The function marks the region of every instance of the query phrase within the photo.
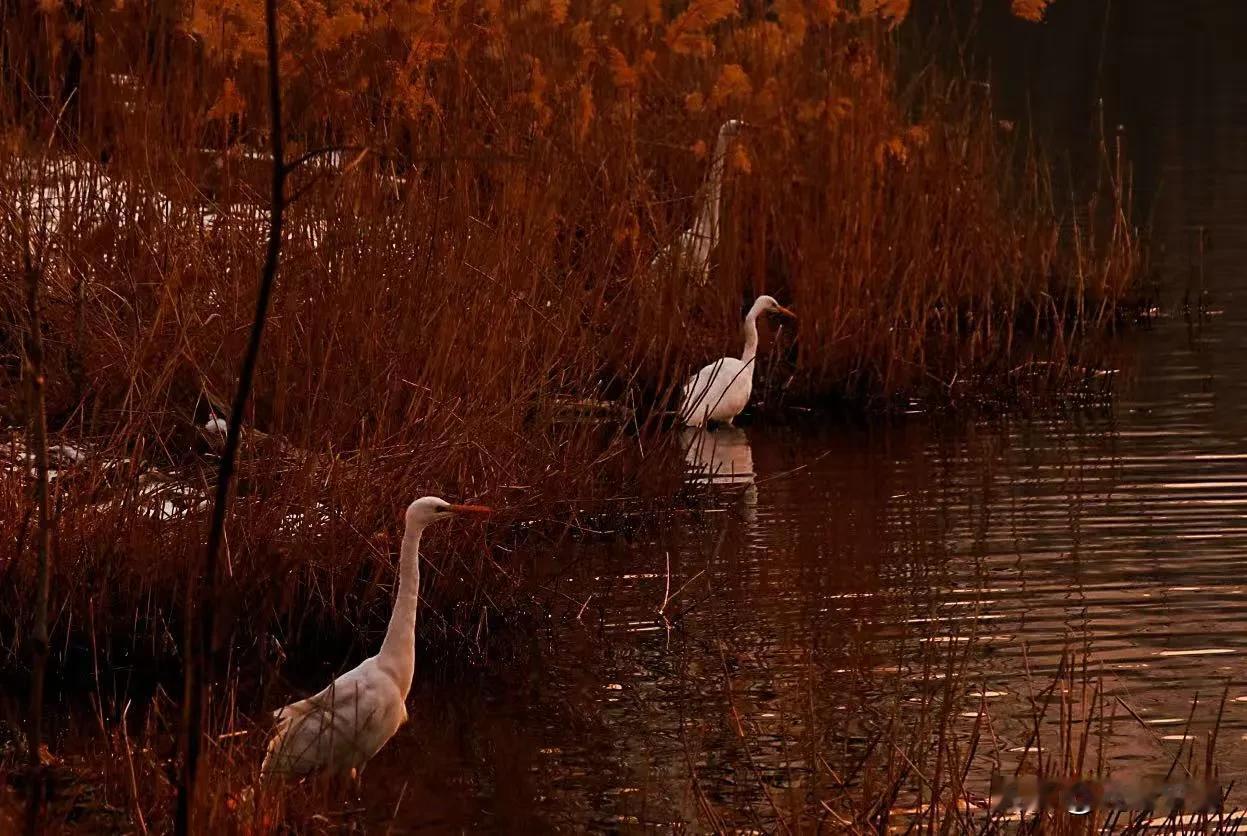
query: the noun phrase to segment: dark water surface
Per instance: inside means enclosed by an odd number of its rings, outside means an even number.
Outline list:
[[[988,22],[988,39],[1003,93],[1002,114],[1030,106],[1058,141],[1083,142],[1101,91],[1108,123],[1124,125],[1142,208],[1152,215],[1164,313],[1151,328],[1124,337],[1117,398],[1111,407],[1036,418],[951,424],[921,415],[873,429],[752,427],[716,435],[705,455],[746,476],[731,507],[633,541],[581,546],[536,558],[553,614],[528,666],[449,686],[422,670],[409,724],[370,768],[365,801],[396,830],[706,830],[708,817],[761,832],[775,829],[775,810],[803,809],[833,795],[832,776],[917,679],[940,680],[924,667],[933,660],[963,659],[968,668],[957,689],[985,705],[992,726],[970,779],[1016,763],[1031,731],[1030,693],[1051,683],[1067,650],[1101,680],[1119,719],[1092,743],[1119,775],[1166,772],[1185,732],[1199,739],[1197,761],[1228,683],[1216,759],[1226,780],[1247,778],[1247,88],[1247,59],[1233,55],[1247,40],[1247,5],[1237,2],[1119,2],[1106,16],[1104,4],[1065,0],[1042,31],[1009,21]],[[1184,317],[1182,299],[1203,304],[1209,316]],[[1087,702],[1076,687],[1066,698],[1078,717]]]

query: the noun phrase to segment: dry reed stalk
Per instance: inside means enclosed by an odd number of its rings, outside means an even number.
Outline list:
[[[1094,809],[1090,815],[1069,814],[1060,804],[1046,804],[1020,819],[1010,818],[1007,810],[992,810],[990,797],[970,787],[985,780],[982,766],[973,765],[983,723],[990,723],[982,697],[970,732],[954,728],[968,707],[965,695],[957,692],[968,681],[963,677],[946,677],[944,683],[957,683],[956,689],[946,689],[951,699],[938,709],[922,704],[920,728],[909,734],[898,713],[881,726],[866,756],[840,785],[853,784],[853,790],[822,800],[821,807],[839,821],[874,830],[888,826],[927,832],[993,832],[1009,826],[1021,833],[1134,833],[1156,828],[1157,811]],[[1031,734],[1011,778],[1016,783],[1031,777],[1039,788],[1048,780],[1065,780],[1072,776],[1103,781],[1112,767],[1104,754],[1106,723],[1111,727],[1114,709],[1121,704],[1160,743],[1155,731],[1118,697],[1108,700],[1102,678],[1094,672],[1090,651],[1067,648],[1053,677],[1038,687],[1031,679]],[[1173,780],[1215,782],[1217,775],[1212,753],[1220,726],[1220,706],[1209,731],[1203,770],[1194,769],[1194,753],[1183,763],[1180,756],[1196,744],[1189,732],[1196,712],[1193,705],[1171,763],[1185,771]],[[1242,813],[1222,809],[1184,816],[1169,813],[1162,832],[1191,835],[1229,826],[1242,820]],[[942,663],[959,667],[977,653],[969,645]],[[941,769],[958,771],[957,780],[941,787],[936,777]],[[1093,764],[1086,759],[1096,735],[1101,754]],[[904,683],[896,682],[898,694],[905,694]],[[934,791],[923,796],[924,785]],[[1075,698],[1082,714],[1074,711]]]
[[[51,569],[51,541],[52,523],[49,504],[49,464],[45,396],[46,385],[40,298],[43,252],[37,249],[31,221],[29,204],[23,204],[20,230],[9,215],[11,232],[19,232],[23,255],[27,316],[27,343],[25,358],[30,390],[28,421],[30,429],[30,445],[35,463],[34,500],[37,513],[35,604],[30,639],[32,670],[29,694],[29,715],[27,731],[27,761],[30,783],[27,805],[26,830],[30,835],[41,831],[42,812],[46,791],[46,776],[42,760],[44,687],[50,652],[48,618]],[[24,459],[22,471],[27,471]]]
[[[194,798],[203,731],[206,689],[216,672],[216,611],[218,592],[219,560],[243,422],[255,374],[271,296],[278,269],[281,248],[287,171],[283,143],[276,0],[265,0],[265,19],[268,67],[272,176],[267,247],[251,329],[229,418],[224,450],[221,458],[203,568],[203,595],[197,595],[198,578],[187,583],[184,625],[187,632],[183,662],[185,674],[183,708],[182,779],[179,783],[175,832],[188,835],[193,829]]]

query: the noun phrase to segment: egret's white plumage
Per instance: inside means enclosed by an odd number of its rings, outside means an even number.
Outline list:
[[[775,312],[795,318],[795,314],[782,306],[771,296],[763,295],[758,298],[748,312],[744,323],[745,345],[741,358],[724,357],[702,368],[684,386],[680,411],[681,418],[687,426],[702,426],[711,421],[729,424],[746,406],[751,395],[756,351],[758,342],[757,319],[762,313]]]
[[[708,278],[711,254],[718,243],[720,235],[720,215],[723,174],[727,152],[733,138],[738,134],[744,123],[734,119],[727,121],[721,126],[711,160],[710,168],[700,209],[692,227],[684,231],[670,244],[658,253],[650,268],[654,270],[669,269],[680,270],[696,277],[703,282]]]
[[[391,618],[380,652],[342,675],[321,692],[276,711],[277,729],[269,743],[261,774],[299,776],[322,772],[334,775],[355,775],[385,744],[408,718],[405,703],[415,671],[415,636],[419,583],[419,546],[423,530],[428,524],[458,514],[487,514],[490,510],[481,506],[454,505],[435,497],[423,497],[410,504],[405,514],[405,531],[401,547],[398,589]]]
[[[201,434],[213,451],[220,452],[225,447],[228,431],[228,424],[224,418],[213,416],[206,421],[201,429]]]

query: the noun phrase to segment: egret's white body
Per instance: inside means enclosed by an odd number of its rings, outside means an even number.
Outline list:
[[[408,506],[401,550],[398,589],[391,618],[380,652],[342,675],[321,692],[275,711],[277,725],[262,766],[262,775],[302,776],[317,773],[354,777],[408,719],[405,701],[413,681],[415,661],[415,636],[419,583],[419,544],[426,525],[457,513],[488,513],[489,509],[478,506],[453,505],[435,497],[423,497]]]
[[[763,313],[772,311],[796,318],[793,313],[782,306],[771,296],[763,295],[758,298],[750,309],[744,321],[745,345],[740,358],[724,357],[702,368],[684,385],[680,415],[686,425],[700,427],[711,421],[730,424],[748,403],[751,394],[758,338],[757,319]]]
[[[201,429],[201,434],[213,451],[218,452],[222,451],[225,447],[228,431],[228,423],[221,417],[213,416],[206,421]]]
[[[651,266],[652,270],[671,269],[680,270],[696,277],[703,282],[708,280],[711,254],[718,243],[720,235],[720,214],[723,174],[726,155],[731,142],[744,124],[738,120],[728,120],[721,126],[711,160],[711,164],[701,206],[693,226],[683,232],[670,244],[658,253]]]

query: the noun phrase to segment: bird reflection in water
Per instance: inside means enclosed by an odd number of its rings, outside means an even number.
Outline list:
[[[687,482],[694,485],[706,486],[713,490],[728,492],[739,492],[742,511],[746,521],[752,523],[756,514],[757,492],[752,451],[748,437],[743,429],[725,424],[712,431],[699,427],[686,427],[681,432],[681,440],[685,453]]]

